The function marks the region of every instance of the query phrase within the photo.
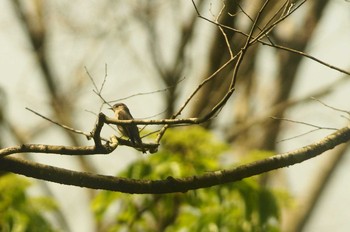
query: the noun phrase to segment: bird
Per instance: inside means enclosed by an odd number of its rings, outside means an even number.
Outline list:
[[[138,128],[136,124],[130,123],[132,124],[123,124],[117,125],[118,130],[125,136],[129,138],[132,144],[137,145],[142,145],[142,141],[140,137]],[[129,110],[127,106],[123,103],[116,103],[110,108],[109,109],[113,110],[115,114],[115,118],[119,120],[130,120],[134,119]]]

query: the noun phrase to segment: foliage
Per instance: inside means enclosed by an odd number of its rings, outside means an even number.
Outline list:
[[[251,231],[278,231],[280,209],[275,193],[258,185],[258,178],[250,178],[237,183],[227,184],[206,189],[202,189],[185,193],[179,193],[159,195],[130,195],[106,191],[101,192],[95,199],[92,206],[97,220],[100,224],[104,224],[106,231],[119,231],[123,229],[129,231]],[[139,179],[154,179],[165,178],[169,176],[180,177],[202,174],[206,172],[218,170],[223,168],[222,160],[224,151],[228,156],[228,146],[215,140],[210,133],[199,127],[188,129],[169,130],[164,138],[161,151],[145,159],[140,160],[134,163],[120,174],[125,177]]]
[[[29,197],[26,191],[31,184],[25,179],[12,174],[5,174],[0,177],[0,231],[6,232],[8,231],[15,232],[54,231],[50,224],[43,215],[46,211],[55,209],[57,207],[51,199],[42,197]]]

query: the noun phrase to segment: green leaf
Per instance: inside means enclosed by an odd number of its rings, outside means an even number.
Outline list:
[[[30,184],[27,180],[12,174],[7,174],[0,177],[0,231],[26,232],[37,231],[55,231],[44,216],[46,212],[57,209],[56,205],[52,199],[41,197],[34,198],[27,195],[26,191]]]
[[[259,185],[258,178],[249,178],[239,182],[181,193],[157,195],[132,195],[102,191],[96,198],[92,206],[98,221],[103,221],[110,207],[117,204],[119,211],[114,214],[114,219],[109,222],[109,231],[125,230],[130,231],[241,231],[260,231],[259,228],[264,228],[268,231],[274,231],[278,230],[279,211],[279,203],[274,192]],[[215,139],[213,135],[201,127],[191,127],[191,129],[186,128],[178,129],[169,129],[162,140],[162,146],[159,152],[151,155],[147,158],[135,162],[117,176],[140,179],[164,179],[170,176],[180,178],[195,175],[200,175],[209,171],[215,171],[223,168],[222,159],[223,155],[228,155],[228,145]],[[259,157],[269,156],[273,153],[255,151],[252,156]]]

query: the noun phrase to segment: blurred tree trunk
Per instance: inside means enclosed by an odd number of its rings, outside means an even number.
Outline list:
[[[13,8],[19,19],[27,36],[28,41],[33,50],[33,55],[37,63],[39,70],[41,70],[43,81],[47,90],[47,95],[54,117],[54,119],[63,124],[74,128],[74,110],[77,106],[75,104],[77,95],[74,95],[71,89],[64,90],[60,89],[59,78],[54,71],[54,64],[50,63],[49,55],[50,51],[47,46],[48,40],[49,29],[47,28],[48,20],[45,14],[45,1],[37,1],[32,5],[33,9],[29,9],[22,1],[16,0],[12,1]],[[92,164],[91,165],[85,157],[82,156],[78,158],[83,169],[83,170],[92,172],[96,171]],[[72,145],[77,146],[81,145],[78,138],[79,136],[63,129],[63,132],[70,141]],[[74,80],[72,80],[72,86],[74,86]]]

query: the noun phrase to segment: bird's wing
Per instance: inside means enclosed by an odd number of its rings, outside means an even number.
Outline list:
[[[119,111],[121,112],[118,112],[118,119],[121,120],[130,120],[134,118],[129,114],[123,111]]]

